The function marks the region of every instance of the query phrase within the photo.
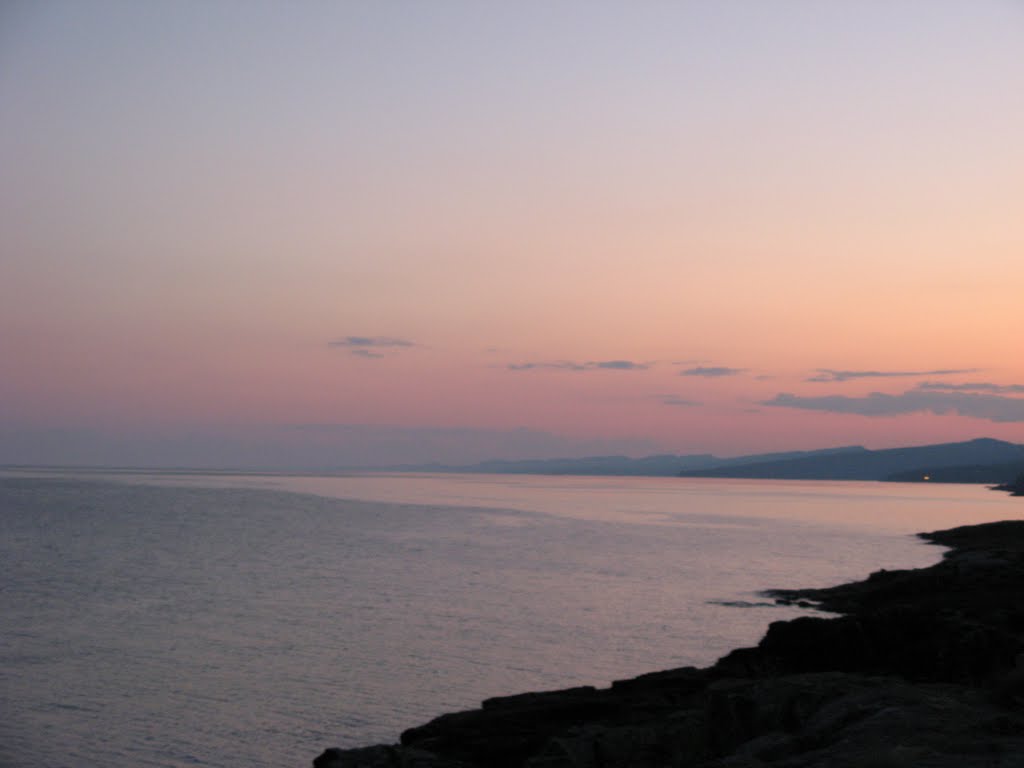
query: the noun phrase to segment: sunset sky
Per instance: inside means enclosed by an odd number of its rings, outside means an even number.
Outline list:
[[[1024,2],[1012,0],[629,2],[138,2],[11,1],[0,9],[0,463],[326,466],[621,453],[744,453],[857,444],[872,448],[993,437],[1024,443]]]

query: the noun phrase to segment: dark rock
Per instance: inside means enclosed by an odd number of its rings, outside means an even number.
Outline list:
[[[706,686],[709,680],[709,671],[691,667],[684,667],[676,669],[647,673],[631,679],[616,681],[612,682],[612,691],[620,693],[642,693],[655,694],[661,692],[681,693],[685,694],[701,690]]]
[[[336,748],[327,749],[313,761],[314,768],[392,768],[399,765],[399,759],[393,748],[384,746],[374,746],[360,749],[344,750]]]
[[[466,768],[463,764],[421,750],[379,745],[369,747],[345,750],[330,747],[313,761],[314,768]]]
[[[481,709],[444,715],[422,726],[404,731],[401,736],[402,746],[414,746],[475,764],[498,767],[521,765],[525,759],[541,750],[548,740],[572,727],[613,717],[620,704],[608,691],[598,691],[591,686],[543,693],[530,693],[487,700]]]
[[[1024,496],[1024,472],[1020,473],[1014,481],[1008,483],[996,485],[991,488],[994,490],[1005,491],[1014,496]]]

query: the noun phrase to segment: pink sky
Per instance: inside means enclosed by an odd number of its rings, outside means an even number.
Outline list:
[[[1024,358],[1018,339],[1024,315],[1024,7],[1013,3],[808,4],[796,2],[511,4],[138,4],[106,1],[13,5],[0,12],[0,253],[0,462],[242,463],[255,443],[269,465],[323,457],[323,465],[620,452],[740,453],[853,444],[881,447],[991,436],[1024,443]]]

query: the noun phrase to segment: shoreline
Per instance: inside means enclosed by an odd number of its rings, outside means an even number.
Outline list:
[[[487,699],[479,709],[443,715],[402,733],[400,744],[326,750],[312,762],[315,768],[643,768],[681,767],[834,766],[889,768],[912,765],[1017,768],[1024,766],[1024,519],[965,526],[917,535],[926,541],[950,548],[939,563],[921,569],[874,572],[865,580],[822,589],[767,590],[763,593],[781,603],[809,604],[840,615],[832,617],[808,616],[772,623],[757,647],[736,649],[706,668],[688,667],[649,673],[599,689],[589,686]]]

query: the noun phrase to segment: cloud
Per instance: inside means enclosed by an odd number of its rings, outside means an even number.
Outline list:
[[[514,363],[507,366],[508,370],[520,371],[531,370],[566,370],[577,371],[602,370],[647,370],[651,365],[647,363],[641,363],[625,360],[610,360],[608,361],[595,361],[583,362],[563,361]]]
[[[923,382],[917,385],[917,390],[934,391],[967,392],[982,392],[994,394],[1024,394],[1024,385],[1017,384],[999,385],[993,383],[979,382],[959,383]]]
[[[770,400],[762,401],[762,405],[877,417],[892,416],[914,413],[928,412],[939,414],[955,413],[965,417],[989,420],[995,422],[1024,422],[1024,398],[1015,398],[999,395],[962,392],[944,392],[913,390],[900,394],[889,394],[874,392],[866,396],[853,397],[840,395],[817,397],[803,397],[788,393],[780,393]]]
[[[928,376],[953,375],[971,373],[975,372],[979,369],[946,369],[923,371],[911,371],[839,370],[818,368],[815,375],[805,381],[823,383],[843,382],[856,379],[873,378],[894,378]]]
[[[516,371],[533,370],[586,370],[584,365],[567,361],[562,361],[558,362],[536,362],[514,363],[507,365],[507,369]]]
[[[679,375],[688,376],[696,376],[712,378],[738,375],[746,371],[746,369],[715,366],[699,366],[680,371]]]
[[[702,405],[701,402],[688,399],[675,395],[659,395],[658,398],[663,405],[679,407],[693,407]]]
[[[625,360],[613,360],[609,361],[602,361],[589,363],[586,365],[601,369],[624,370],[644,370],[650,367],[648,364],[638,363]]]
[[[348,350],[351,355],[367,359],[377,359],[385,357],[384,353],[376,350],[399,351],[417,346],[414,342],[401,338],[381,336],[374,337],[364,336],[347,336],[342,338],[335,339],[328,342],[328,347]]]
[[[350,348],[407,348],[416,346],[415,343],[401,338],[389,337],[348,336],[343,338],[333,340],[327,343],[331,347]]]

